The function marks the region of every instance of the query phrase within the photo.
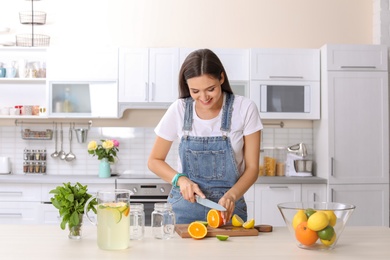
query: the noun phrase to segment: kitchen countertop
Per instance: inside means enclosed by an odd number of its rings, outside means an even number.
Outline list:
[[[121,183],[138,183],[142,182],[149,183],[164,183],[164,181],[159,178],[154,178],[137,175],[136,176],[126,175],[113,176],[109,178],[99,178],[98,176],[88,175],[36,175],[32,174],[28,175],[22,174],[9,174],[5,175],[0,175],[0,183],[39,183],[37,184],[52,183],[75,182],[77,181],[81,183],[108,184],[113,183],[114,185],[116,179],[119,179]],[[327,180],[323,178],[315,177],[280,177],[260,176],[256,182],[256,184],[326,184]]]
[[[62,230],[56,225],[0,225],[0,251],[1,259],[13,260],[24,259],[55,260],[70,259],[112,259],[119,260],[124,259],[163,260],[184,259],[188,260],[211,259],[316,259],[343,259],[390,259],[390,229],[386,227],[346,227],[334,250],[320,251],[305,250],[297,247],[286,227],[276,227],[271,233],[261,233],[257,236],[241,237],[231,237],[226,241],[220,241],[213,237],[197,240],[190,238],[183,239],[175,233],[174,239],[166,240],[154,239],[151,235],[151,228],[147,226],[145,238],[139,241],[130,241],[129,249],[118,251],[105,251],[98,248],[96,241],[97,232],[95,226],[83,226],[83,237],[79,241],[68,239],[68,230]]]

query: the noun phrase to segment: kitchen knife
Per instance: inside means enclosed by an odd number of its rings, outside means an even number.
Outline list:
[[[201,196],[195,195],[197,203],[198,203],[209,208],[212,208],[221,211],[226,211],[226,209],[222,206],[208,199],[203,198],[199,197]]]

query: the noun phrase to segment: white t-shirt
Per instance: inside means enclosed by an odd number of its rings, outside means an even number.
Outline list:
[[[234,151],[236,161],[240,174],[242,174],[245,168],[243,154],[243,149],[244,141],[243,136],[249,135],[262,129],[263,127],[258,110],[254,102],[246,97],[235,95],[233,107],[231,126],[231,131],[227,134],[231,141],[232,147]],[[155,129],[157,136],[169,141],[173,141],[178,138],[180,140],[184,133],[183,128],[185,105],[184,99],[179,99],[172,103],[163,117]],[[193,109],[194,113],[193,117],[192,130],[187,134],[190,136],[197,136],[201,137],[218,136],[223,135],[220,129],[221,125],[222,108],[217,117],[207,120],[202,119],[197,116],[195,108],[196,100],[193,104]],[[177,171],[182,172],[182,166],[179,158]],[[224,103],[226,98],[226,93],[224,96]]]

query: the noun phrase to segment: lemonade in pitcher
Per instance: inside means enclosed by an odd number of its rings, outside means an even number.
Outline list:
[[[99,248],[107,250],[113,250],[124,249],[128,248],[129,244],[130,236],[129,232],[130,216],[129,217],[130,210],[129,203],[125,202],[111,202],[109,203],[102,203],[98,205],[97,210],[97,220],[99,224],[97,225],[98,233],[98,241],[97,241]]]

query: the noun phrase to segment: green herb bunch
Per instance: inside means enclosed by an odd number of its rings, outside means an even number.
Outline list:
[[[61,229],[65,229],[67,223],[70,229],[71,228],[80,224],[80,215],[84,214],[84,209],[86,202],[93,196],[87,193],[87,185],[83,186],[78,182],[72,186],[69,181],[68,183],[63,183],[63,186],[58,186],[54,189],[49,192],[51,194],[56,194],[51,199],[53,206],[59,210],[60,217],[62,217],[62,221],[60,225]],[[92,210],[96,214],[97,212],[95,207],[97,203],[96,199],[93,199],[88,205],[87,211]]]

